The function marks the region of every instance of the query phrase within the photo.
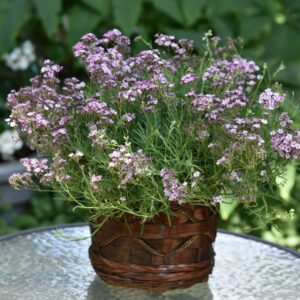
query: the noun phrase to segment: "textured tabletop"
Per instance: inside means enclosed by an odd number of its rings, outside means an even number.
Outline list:
[[[114,287],[106,284],[96,277],[88,258],[89,239],[75,241],[55,235],[56,231],[49,229],[7,238],[0,240],[0,300],[63,300],[104,299],[112,300],[175,299],[181,300],[188,299],[197,299],[206,300],[210,299],[249,300],[253,299],[276,300],[300,300],[300,258],[297,254],[254,240],[219,232],[215,243],[216,259],[215,267],[208,283],[197,284],[191,288],[160,293]],[[59,229],[65,236],[89,236],[88,226],[76,226]]]

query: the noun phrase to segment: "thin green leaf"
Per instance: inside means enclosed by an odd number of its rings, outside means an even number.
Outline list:
[[[221,209],[221,216],[222,220],[228,220],[234,212],[235,212],[238,205],[238,203],[237,202],[233,202],[231,203],[222,203],[221,206],[220,211]]]
[[[291,198],[290,193],[295,184],[296,178],[296,169],[295,165],[291,164],[290,163],[287,167],[287,171],[286,172],[283,179],[281,178],[277,178],[276,181],[278,185],[280,193],[281,198],[287,201],[289,201]]]
[[[285,66],[282,60],[280,64],[278,67],[272,75],[273,80],[275,77],[276,79],[276,77],[279,73],[285,69]]]

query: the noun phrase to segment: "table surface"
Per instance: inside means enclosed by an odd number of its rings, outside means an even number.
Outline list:
[[[208,283],[197,284],[188,289],[176,290],[161,293],[110,286],[100,280],[95,274],[89,262],[88,254],[89,238],[78,241],[70,240],[70,237],[89,237],[89,231],[87,225],[66,226],[57,230],[50,228],[0,238],[0,300],[7,300],[95,300],[102,299],[115,300],[173,299],[182,300],[186,299],[243,300],[259,299],[268,300],[293,300],[300,299],[300,253],[244,236],[239,236],[224,232],[218,232],[215,245],[216,257],[215,267]]]

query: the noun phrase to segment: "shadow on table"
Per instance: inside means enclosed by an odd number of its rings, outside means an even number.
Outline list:
[[[152,292],[139,289],[116,287],[118,286],[109,285],[104,282],[96,275],[94,279],[88,288],[87,294],[87,300],[95,300],[108,299],[112,300],[116,299],[137,300],[148,300],[152,299],[161,300],[167,300],[171,299],[178,300],[200,300],[213,300],[213,295],[208,283],[203,283],[197,284],[192,287],[188,289],[179,289],[161,293],[159,292]]]

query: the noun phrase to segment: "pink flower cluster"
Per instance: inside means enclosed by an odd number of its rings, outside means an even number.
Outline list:
[[[109,154],[110,161],[108,165],[108,169],[117,170],[118,176],[120,180],[119,187],[125,186],[128,183],[136,178],[136,177],[145,175],[150,174],[150,158],[145,155],[141,149],[136,152],[130,152],[130,144],[126,143],[128,144],[123,145],[116,150]]]
[[[102,176],[100,175],[94,175],[94,173],[91,177],[91,182],[90,182],[92,187],[95,191],[99,191],[99,182],[101,182],[102,178]]]
[[[284,100],[285,96],[285,95],[275,92],[274,92],[269,88],[268,88],[260,94],[259,98],[258,103],[262,104],[267,110],[272,110],[276,109],[279,104]]]
[[[183,84],[188,84],[188,83],[196,81],[198,78],[195,74],[189,73],[185,75],[181,78],[180,83]]]
[[[259,67],[252,61],[248,61],[238,56],[234,56],[231,60],[218,60],[211,66],[206,69],[204,73],[202,78],[204,82],[209,82],[215,88],[225,87],[234,84],[238,86],[238,87],[247,85],[247,90],[251,90],[258,80],[262,78],[260,74],[257,74]]]
[[[60,81],[58,75],[62,68],[48,60],[46,60],[42,69],[42,75],[35,77],[31,80],[32,86],[22,88],[18,91],[12,91],[8,96],[8,103],[11,108],[11,116],[7,121],[13,127],[17,127],[26,137],[27,142],[33,147],[39,150],[48,150],[50,145],[52,149],[52,143],[59,145],[65,142],[69,138],[68,131],[65,126],[72,118],[70,111],[74,106],[78,106],[83,103],[84,94],[83,90],[86,85],[75,78],[69,78],[65,80],[61,93],[59,90]],[[49,133],[53,137],[49,141]]]
[[[271,142],[273,149],[277,151],[282,158],[291,159],[299,159],[300,157],[300,131],[298,130],[294,132],[286,132],[282,129],[280,129],[274,132],[271,132]]]
[[[292,124],[293,124],[293,122],[289,117],[287,112],[283,112],[279,117],[279,122],[280,124],[283,128],[288,127]]]
[[[192,101],[191,102],[192,105],[197,111],[202,112],[211,110],[211,108],[213,108],[215,104],[217,104],[221,103],[221,100],[213,94],[198,94],[197,96],[195,92],[193,96],[194,96]],[[188,95],[192,95],[191,93]]]
[[[104,128],[98,129],[98,128],[96,124],[90,124],[88,127],[89,131],[88,132],[88,137],[94,147],[101,149],[105,148],[109,143],[109,141],[106,135],[106,131]]]
[[[224,93],[223,100],[214,94],[198,94],[194,91],[189,91],[186,95],[192,99],[191,104],[197,111],[202,112],[206,112],[205,117],[207,117],[211,120],[216,120],[222,118],[223,113],[234,108],[242,107],[246,106],[248,99],[241,86],[236,89],[230,90],[226,90]]]
[[[264,125],[268,124],[267,120],[258,118],[254,117],[256,118],[236,118],[229,123],[225,124],[224,127],[230,135],[235,137],[237,140],[244,141],[250,141],[257,142],[258,146],[263,146],[265,142],[261,136],[257,133],[261,127],[263,125]]]
[[[74,56],[79,58],[83,62],[84,62],[92,80],[96,81],[104,88],[115,87],[120,78],[124,77],[130,69],[123,57],[123,52],[127,53],[130,49],[129,47],[130,43],[128,38],[124,37],[121,32],[115,29],[105,34],[103,39],[99,39],[94,35],[90,33],[83,36],[81,40],[74,46],[73,50]]]
[[[89,191],[104,192],[104,183],[111,182],[111,189],[118,190],[113,199],[125,201],[132,184],[155,184],[155,190],[163,190],[166,200],[182,203],[188,199],[189,193],[200,192],[200,185],[212,184],[208,178],[214,175],[217,179],[210,204],[216,205],[223,201],[222,194],[224,186],[229,182],[238,187],[241,195],[246,192],[240,188],[245,182],[243,170],[250,156],[258,159],[252,164],[259,169],[253,172],[267,178],[266,158],[281,159],[300,158],[300,131],[292,130],[292,121],[284,111],[279,117],[274,114],[286,97],[277,86],[265,89],[256,98],[256,92],[264,83],[259,67],[254,62],[232,54],[233,47],[221,49],[216,56],[209,59],[197,55],[192,42],[185,39],[177,40],[172,36],[157,34],[154,41],[159,49],[144,50],[131,56],[130,40],[115,28],[99,38],[90,33],[83,36],[73,49],[74,56],[78,58],[86,68],[90,81],[88,85],[73,77],[60,81],[61,67],[46,59],[39,76],[32,78],[31,86],[9,93],[8,103],[12,111],[8,122],[13,127],[17,127],[30,146],[47,159],[22,159],[26,172],[20,175],[13,174],[10,181],[15,184],[33,183],[36,176],[42,184],[71,184],[85,172],[87,180],[79,180],[87,184]],[[180,162],[180,176],[175,172]],[[190,178],[182,184],[179,178]],[[216,45],[219,40],[215,38],[210,41]],[[191,175],[191,168],[198,170]],[[154,190],[152,185],[147,192]],[[121,196],[119,188],[123,188]]]
[[[43,173],[47,172],[48,168],[49,168],[47,159],[38,159],[34,158],[30,159],[28,158],[25,158],[21,159],[21,162],[24,166],[27,172],[37,174],[37,175]]]
[[[110,124],[114,122],[112,118],[114,116],[118,113],[113,109],[108,107],[107,103],[104,102],[96,98],[100,96],[97,94],[92,97],[88,99],[86,104],[85,105],[85,106],[79,108],[79,112],[84,114],[91,115],[98,117],[98,124]]]
[[[49,164],[47,159],[40,159],[34,158],[30,159],[28,158],[24,158],[20,160],[26,170],[24,173],[20,174],[12,174],[9,179],[9,183],[15,186],[24,185],[22,186],[27,186],[32,183],[33,183],[33,176],[43,177],[48,171],[49,169]]]
[[[175,177],[176,173],[176,171],[171,169],[162,169],[160,172],[160,176],[161,176],[164,188],[164,192],[165,196],[170,200],[168,201],[176,201],[180,203],[183,203],[185,198],[185,186],[181,184],[177,178]]]
[[[192,50],[194,46],[192,41],[191,40],[183,39],[178,40],[178,42],[176,41],[174,36],[167,35],[163,34],[156,34],[155,37],[155,42],[157,45],[169,48],[179,55],[184,55],[188,54],[188,52]]]

